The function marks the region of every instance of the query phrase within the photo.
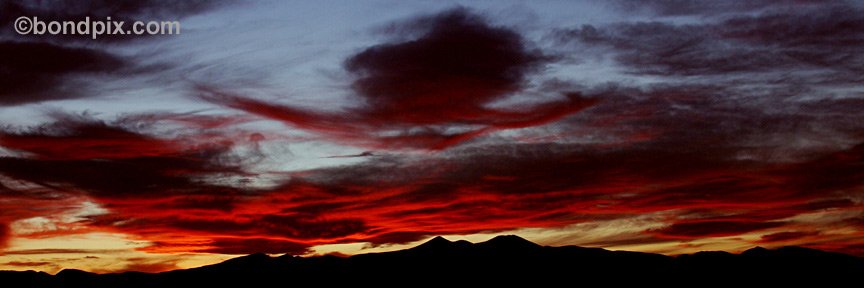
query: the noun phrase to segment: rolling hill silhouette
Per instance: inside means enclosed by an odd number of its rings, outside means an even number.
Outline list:
[[[554,285],[558,286],[631,285],[694,286],[769,284],[773,285],[810,283],[860,285],[864,275],[864,259],[848,255],[798,247],[786,247],[773,250],[754,248],[739,254],[720,252],[703,252],[675,257],[646,253],[619,251],[571,246],[557,247],[541,246],[516,236],[499,236],[485,242],[475,244],[463,240],[452,242],[439,236],[414,248],[393,252],[362,254],[344,258],[333,256],[307,257],[286,256],[273,257],[263,254],[254,254],[203,267],[158,273],[129,272],[112,274],[96,274],[78,270],[66,269],[54,275],[40,272],[22,272],[0,271],[0,286],[5,287],[61,287],[65,288],[136,287],[292,287],[352,285],[365,285],[394,287],[438,285],[463,286],[471,284],[484,285]]]

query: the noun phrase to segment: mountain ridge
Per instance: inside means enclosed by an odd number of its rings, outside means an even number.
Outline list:
[[[496,237],[484,242],[451,241],[439,236],[415,247],[398,251],[362,254],[346,257],[326,256],[302,257],[286,255],[275,257],[259,253],[233,258],[219,263],[193,268],[154,273],[130,272],[99,274],[73,269],[65,269],[54,275],[40,272],[24,272],[0,271],[0,282],[17,284],[10,287],[61,287],[65,288],[86,287],[91,288],[106,287],[241,287],[245,285],[275,283],[289,279],[294,283],[330,285],[355,284],[369,284],[401,286],[420,279],[428,283],[444,284],[458,280],[464,283],[500,284],[529,283],[559,283],[575,277],[583,283],[624,284],[663,283],[669,285],[681,285],[702,279],[714,279],[721,282],[746,279],[770,284],[805,281],[853,281],[864,272],[864,259],[849,255],[799,247],[784,247],[776,249],[753,248],[738,254],[719,251],[707,251],[676,256],[573,246],[542,246],[514,235]]]

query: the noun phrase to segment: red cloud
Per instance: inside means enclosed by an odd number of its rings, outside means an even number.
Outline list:
[[[720,85],[655,85],[643,89],[611,88],[584,94],[554,90],[561,100],[500,108],[502,100],[525,91],[527,78],[551,60],[508,28],[495,26],[461,9],[411,22],[406,37],[366,49],[347,60],[346,68],[355,78],[351,88],[362,105],[336,112],[323,112],[247,98],[209,87],[198,87],[204,99],[295,126],[341,143],[379,148],[418,148],[443,150],[436,153],[411,154],[363,153],[364,163],[288,173],[276,188],[247,187],[210,181],[258,175],[225,155],[237,147],[261,137],[234,131],[238,118],[147,115],[111,122],[71,117],[30,130],[0,132],[0,145],[14,153],[0,158],[0,229],[0,240],[7,238],[9,223],[62,208],[82,198],[96,201],[111,212],[79,221],[90,229],[128,233],[156,244],[143,249],[153,252],[274,253],[304,253],[312,245],[366,241],[376,244],[410,242],[431,235],[504,231],[528,227],[560,227],[575,223],[626,218],[655,213],[664,216],[665,228],[651,230],[635,239],[617,239],[597,244],[669,242],[668,238],[687,240],[761,232],[770,233],[762,242],[796,238],[796,231],[809,231],[790,217],[827,211],[861,215],[860,190],[864,183],[864,146],[861,142],[860,100],[789,101],[788,95],[762,97],[749,89]],[[690,60],[742,51],[716,51],[693,35],[677,35],[695,27],[639,23],[581,40],[608,41],[623,57],[618,60],[639,72],[666,76],[720,74],[763,69],[748,57]],[[491,140],[483,145],[447,149],[485,134],[504,129],[532,127],[554,122],[561,135],[542,135],[543,141],[527,144]],[[838,240],[825,233],[799,238],[834,250],[861,249],[861,220],[829,219],[830,224],[852,232]],[[689,53],[675,57],[634,57],[660,54],[677,45],[719,53]],[[800,148],[786,142],[828,143],[815,148]],[[182,133],[160,131],[177,125]],[[784,103],[783,109],[762,106]]]
[[[671,148],[667,143],[683,139],[666,137],[613,149],[586,145],[523,144],[479,147],[414,158],[371,157],[361,164],[294,173],[286,184],[267,190],[218,185],[198,180],[209,175],[246,174],[243,168],[215,160],[223,150],[188,146],[169,137],[157,139],[171,144],[166,155],[149,155],[157,150],[143,149],[142,155],[135,155],[136,139],[148,144],[154,137],[109,123],[96,125],[97,129],[78,123],[58,134],[50,129],[41,134],[32,131],[26,136],[44,140],[39,146],[19,145],[16,149],[31,157],[0,157],[0,173],[21,183],[35,183],[42,189],[89,197],[111,211],[107,215],[90,216],[81,223],[90,229],[129,233],[157,244],[145,250],[155,252],[195,251],[221,253],[301,253],[313,245],[365,241],[375,244],[414,241],[430,235],[502,231],[527,227],[554,227],[601,219],[615,219],[644,213],[669,212],[668,227],[648,232],[662,238],[690,239],[735,235],[768,229],[780,231],[799,228],[782,220],[796,215],[830,209],[860,210],[860,205],[841,194],[831,194],[826,191],[844,191],[864,184],[858,168],[863,155],[861,145],[805,161],[783,164],[731,159],[725,146],[719,145],[695,151]],[[106,137],[124,140],[109,142],[124,153],[102,153],[102,159],[64,158],[61,152],[79,148],[85,154],[95,146],[65,147],[69,135],[88,139],[82,143],[95,143]],[[5,180],[7,200],[15,195],[33,207],[46,207],[50,201],[38,199],[38,189],[12,186]],[[13,207],[3,207],[9,222],[36,215]],[[14,138],[26,134],[5,133]]]
[[[8,223],[6,223],[0,222],[0,249],[5,248],[10,235],[9,227]]]

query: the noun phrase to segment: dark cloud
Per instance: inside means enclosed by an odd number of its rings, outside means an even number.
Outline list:
[[[780,232],[778,233],[774,233],[762,236],[760,240],[761,243],[768,243],[789,241],[794,240],[798,240],[802,238],[819,235],[819,232]]]
[[[96,40],[88,36],[76,35],[7,35],[13,31],[13,22],[20,16],[37,17],[43,21],[82,21],[88,16],[93,21],[103,21],[110,15],[114,21],[174,21],[183,16],[202,12],[229,2],[225,1],[164,1],[160,0],[140,1],[53,1],[41,2],[12,0],[0,2],[0,55],[4,55],[0,61],[0,86],[5,87],[0,93],[0,107],[53,100],[91,97],[98,92],[89,88],[97,77],[135,76],[153,69],[139,66],[135,57],[124,57],[111,53],[113,46],[92,46],[94,41],[127,41],[151,38],[144,35],[103,35]]]
[[[0,94],[0,105],[12,105],[37,102],[48,100],[76,98],[87,96],[89,90],[75,83],[73,77],[82,75],[115,72],[129,64],[121,58],[99,50],[67,47],[44,43],[33,43],[6,41],[0,41],[0,54],[7,55],[0,60],[0,86],[5,87]]]
[[[431,25],[421,37],[406,42],[388,43],[371,47],[346,60],[346,69],[359,77],[352,86],[367,102],[366,112],[376,119],[386,123],[432,124],[455,121],[474,122],[477,114],[485,114],[484,104],[519,90],[527,73],[539,68],[547,59],[538,51],[529,50],[519,34],[506,28],[489,26],[483,19],[464,10],[460,9],[442,13],[431,18],[418,20],[427,22]]]
[[[711,2],[692,0],[619,0],[613,2],[613,7],[617,8],[624,12],[631,12],[643,9],[658,15],[669,16],[701,15],[705,16],[732,13],[737,13],[757,11],[768,8],[779,9],[786,9],[805,8],[810,5],[839,4],[844,3],[844,1],[821,1],[799,0],[745,0],[711,1]]]
[[[784,223],[774,222],[756,222],[734,221],[710,221],[706,222],[686,222],[676,223],[664,228],[651,231],[661,237],[689,239],[697,239],[707,237],[715,237],[732,236],[760,230],[782,226]]]
[[[812,91],[783,94],[756,88],[702,84],[657,84],[639,88],[616,87],[596,95],[604,100],[590,109],[571,117],[567,122],[571,126],[559,126],[559,135],[579,135],[575,140],[591,137],[600,137],[617,145],[637,145],[643,147],[687,149],[694,153],[701,153],[714,158],[709,163],[731,158],[750,159],[753,163],[799,161],[847,148],[860,142],[864,127],[852,111],[861,106],[860,99],[853,98],[799,99],[811,95]]]
[[[151,208],[155,209],[175,210],[198,211],[210,211],[228,213],[235,209],[237,203],[242,201],[241,196],[235,195],[238,193],[232,193],[231,189],[221,188],[223,189],[212,189],[211,192],[221,191],[221,193],[212,193],[201,195],[186,195],[170,197],[164,197],[164,202],[156,204]]]
[[[609,46],[616,55],[616,60],[627,67],[634,73],[656,75],[715,75],[733,72],[758,71],[788,67],[792,64],[786,56],[763,50],[754,50],[749,47],[727,43],[717,37],[709,27],[694,25],[683,26],[658,22],[621,24],[610,28],[600,28],[589,26],[560,32],[559,37],[566,40],[574,39],[591,46],[596,45]]]
[[[363,232],[368,229],[363,221],[356,219],[342,219],[338,220],[332,219],[319,219],[303,217],[280,215],[266,215],[257,219],[255,223],[262,229],[269,231],[273,234],[296,239],[335,238],[348,236],[359,232]]]
[[[220,161],[222,157],[232,146],[233,142],[218,141],[219,135],[210,135],[215,138],[201,138],[205,133],[195,135],[197,142],[182,138],[160,138],[133,130],[148,125],[148,121],[132,117],[109,123],[84,116],[58,115],[58,121],[34,128],[16,131],[12,129],[0,132],[0,143],[3,147],[24,153],[24,157],[0,157],[0,174],[54,189],[86,192],[92,196],[137,195],[152,193],[189,192],[207,184],[194,179],[209,174],[242,174],[241,167]],[[196,118],[211,121],[208,117],[194,118],[180,118],[193,123]]]
[[[281,121],[294,126],[322,134],[333,139],[361,146],[442,149],[497,130],[530,127],[549,123],[582,110],[594,104],[595,100],[570,91],[552,91],[548,94],[559,94],[562,99],[553,102],[531,103],[517,107],[489,108],[490,103],[523,92],[527,76],[542,69],[551,58],[534,49],[516,32],[505,27],[493,26],[483,18],[465,9],[454,9],[432,16],[424,17],[402,24],[407,29],[394,29],[403,33],[420,34],[412,39],[402,39],[370,47],[346,60],[345,69],[357,78],[351,84],[363,106],[336,113],[309,110],[251,99],[207,87],[200,88],[203,98],[240,110]]]
[[[417,232],[403,231],[405,232],[390,232],[378,235],[364,240],[369,242],[373,245],[377,245],[392,244],[396,243],[400,244],[413,242],[428,238],[429,234],[423,231]]]
[[[676,24],[661,22],[622,23],[603,27],[586,26],[576,29],[559,31],[556,36],[564,42],[576,41],[590,47],[608,47],[619,62],[638,74],[677,76],[708,75],[737,76],[729,73],[753,73],[803,71],[811,71],[806,78],[797,80],[812,84],[837,78],[851,80],[860,79],[861,69],[863,63],[861,43],[864,20],[860,7],[845,5],[815,5],[793,10],[773,10],[752,16],[735,15],[716,22],[693,24]],[[771,82],[764,76],[754,79],[764,84]]]
[[[309,245],[286,240],[263,238],[219,238],[214,240],[209,244],[211,247],[199,250],[198,252],[228,254],[244,254],[256,253],[279,254],[285,253],[293,255],[301,255],[307,253]]]
[[[176,263],[176,260],[161,261],[154,261],[142,258],[133,258],[125,260],[129,262],[126,266],[120,270],[125,271],[132,271],[150,273],[155,273],[174,270],[180,269],[179,268]],[[97,273],[101,271],[99,271],[93,271]]]
[[[595,242],[591,242],[580,245],[580,246],[593,247],[608,247],[619,246],[642,245],[648,244],[667,243],[671,240],[658,237],[655,235],[646,235],[644,234],[636,236],[630,235],[624,236],[627,238],[619,239],[603,239]]]
[[[212,232],[230,235],[251,235],[281,237],[290,239],[303,240],[325,239],[345,237],[356,233],[363,232],[367,229],[362,221],[355,219],[320,219],[303,216],[259,214],[255,215],[235,215],[233,219],[218,220],[214,219],[197,219],[169,217],[150,222],[145,221],[133,225],[148,229],[155,225],[161,225],[165,227],[191,231]],[[128,229],[133,227],[129,224]]]
[[[842,191],[859,187],[864,183],[864,169],[860,169],[864,166],[864,142],[854,146],[849,149],[832,153],[811,161],[795,165],[791,165],[786,169],[781,169],[778,173],[786,175],[791,188],[799,189],[800,193],[805,193],[811,195],[823,195],[831,193],[835,191]]]
[[[38,160],[15,158],[0,158],[0,173],[13,178],[23,180],[59,190],[70,189],[80,189],[95,197],[127,195],[131,197],[179,192],[198,187],[192,179],[196,174],[225,172],[221,169],[206,163],[207,154],[202,155],[188,154],[175,157],[146,157],[106,160]]]

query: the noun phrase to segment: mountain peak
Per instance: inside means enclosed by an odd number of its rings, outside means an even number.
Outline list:
[[[445,238],[441,236],[437,236],[426,242],[427,243],[437,242],[440,243],[451,243],[451,241],[450,241]]]
[[[453,242],[446,239],[441,236],[436,236],[430,240],[411,249],[414,250],[436,250],[445,249],[449,248],[453,246]]]
[[[513,249],[533,249],[541,247],[541,246],[537,244],[518,236],[514,235],[501,235],[493,238],[485,242],[479,244],[490,247],[494,248]]]
[[[749,249],[741,253],[741,255],[751,255],[749,256],[763,255],[769,252],[769,250],[765,248],[760,246],[756,246],[756,247]]]
[[[81,270],[68,268],[60,271],[56,274],[57,276],[62,277],[84,277],[89,275],[93,275],[94,273],[89,272]]]
[[[229,259],[221,263],[214,265],[223,265],[246,266],[256,266],[265,265],[273,259],[269,255],[262,253],[256,253],[248,255]]]

